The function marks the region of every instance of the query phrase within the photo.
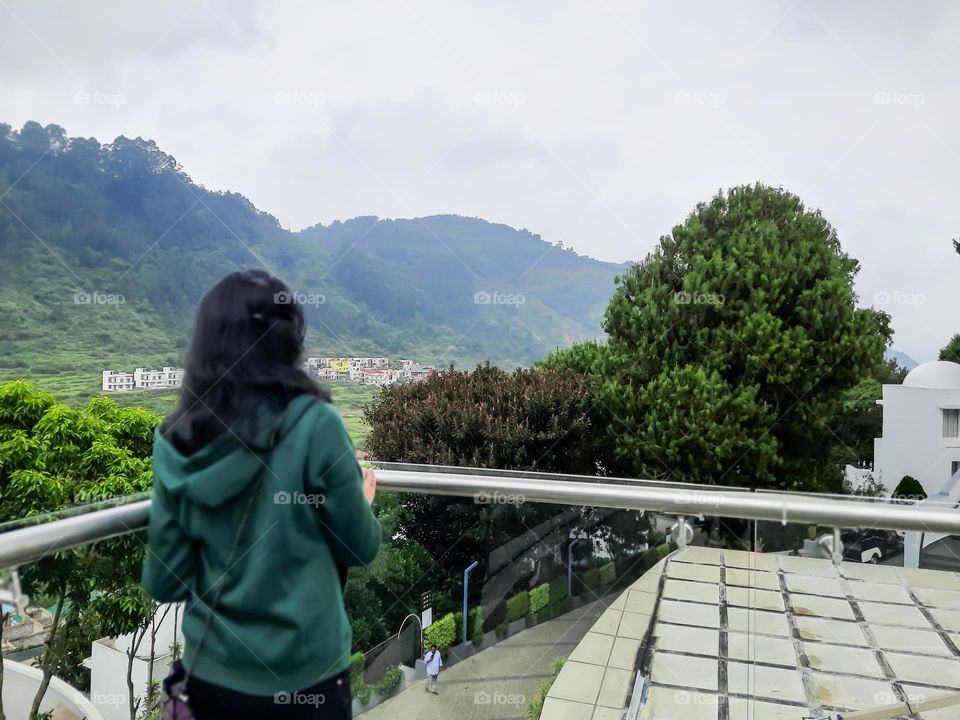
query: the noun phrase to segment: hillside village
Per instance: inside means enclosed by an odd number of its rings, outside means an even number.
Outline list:
[[[435,366],[408,359],[402,359],[392,362],[386,357],[308,357],[304,363],[304,370],[313,378],[322,382],[348,382],[353,384],[379,386],[421,381],[437,370]],[[159,369],[137,368],[132,372],[121,370],[102,370],[102,391],[121,392],[137,389],[162,390],[179,388],[183,381],[184,369],[165,366]]]

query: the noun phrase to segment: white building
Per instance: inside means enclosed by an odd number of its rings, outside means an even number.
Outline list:
[[[910,371],[901,385],[884,385],[882,389],[883,426],[881,438],[875,439],[875,477],[891,494],[905,475],[910,475],[920,482],[928,496],[937,495],[960,468],[960,365],[945,360],[922,364]]]
[[[154,369],[138,368],[134,372],[134,380],[136,388],[153,389],[161,389],[176,388],[181,387],[184,373],[183,369],[165,366],[158,370]]]
[[[102,373],[102,390],[107,391],[121,391],[132,390],[135,386],[135,381],[134,374],[124,371],[104,370]]]
[[[27,720],[33,700],[42,680],[42,671],[38,668],[4,658],[3,667],[3,706],[7,720]],[[50,713],[50,717],[57,720],[64,719],[105,720],[96,708],[80,691],[55,676],[50,680],[39,709],[41,714]],[[125,717],[129,718],[128,711]]]
[[[91,672],[90,701],[104,720],[129,720],[128,690],[126,681],[128,662],[127,652],[134,642],[132,633],[115,638],[102,638],[92,643],[90,657],[84,660],[84,664]],[[162,681],[169,671],[172,664],[170,649],[176,637],[182,643],[179,624],[182,617],[182,609],[175,613],[173,605],[163,605],[158,608],[154,618],[156,632],[155,636],[152,678],[157,681]],[[131,674],[135,695],[141,699],[141,710],[148,690],[151,660],[150,630],[148,631],[135,652]]]

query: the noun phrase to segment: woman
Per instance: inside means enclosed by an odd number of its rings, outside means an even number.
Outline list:
[[[308,377],[300,366],[305,328],[302,310],[284,284],[264,271],[255,270],[227,275],[201,301],[178,408],[156,431],[153,459],[154,483],[149,528],[149,552],[143,571],[143,585],[158,602],[186,601],[183,628],[187,696],[195,718],[349,718],[351,699],[348,674],[351,632],[342,599],[347,567],[371,563],[380,545],[381,528],[371,509],[377,480],[359,467],[352,442],[328,394]]]

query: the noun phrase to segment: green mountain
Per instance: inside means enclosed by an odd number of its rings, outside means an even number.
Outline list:
[[[92,139],[69,138],[59,126],[29,122],[18,132],[0,123],[0,282],[0,378],[98,371],[102,368],[182,363],[194,311],[203,292],[228,271],[261,266],[282,277],[306,305],[309,353],[379,354],[461,366],[485,359],[507,366],[528,364],[557,347],[601,334],[600,319],[613,290],[613,278],[627,266],[601,262],[549,244],[533,233],[478,219],[446,215],[397,221],[363,217],[291,233],[239,194],[210,191],[193,182],[176,161],[149,140],[121,138],[103,145]]]

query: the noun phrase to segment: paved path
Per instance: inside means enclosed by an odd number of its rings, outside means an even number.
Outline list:
[[[550,676],[550,665],[554,657],[567,657],[596,621],[597,617],[619,593],[613,593],[602,599],[512,636],[441,672],[439,679],[438,696],[424,692],[422,681],[415,683],[394,697],[359,716],[366,720],[448,720],[515,720],[523,718],[526,704],[534,689]]]

